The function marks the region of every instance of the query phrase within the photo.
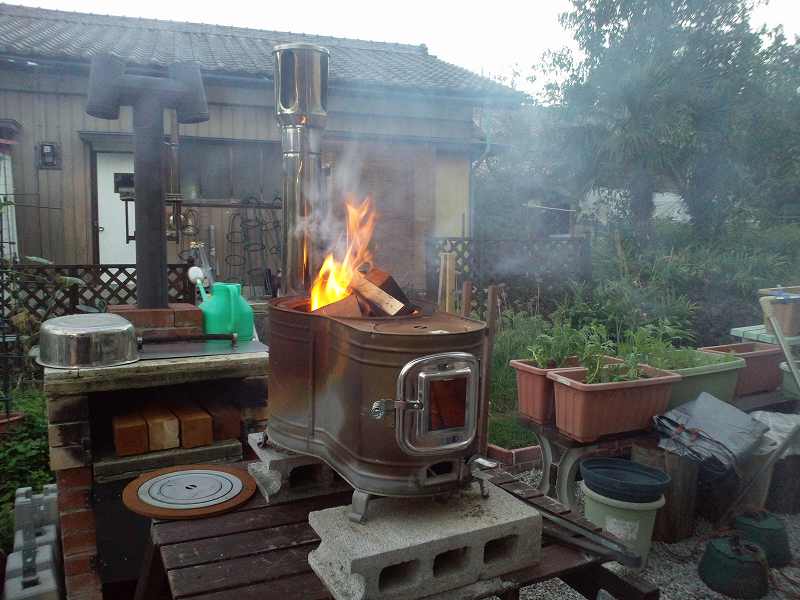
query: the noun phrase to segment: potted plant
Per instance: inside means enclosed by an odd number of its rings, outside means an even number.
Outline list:
[[[551,372],[546,376],[554,382],[555,412],[556,425],[561,433],[580,442],[592,442],[605,435],[644,429],[650,424],[652,417],[665,411],[669,401],[672,385],[681,379],[680,375],[639,363],[635,354],[627,356],[623,362],[615,364],[605,364],[605,356],[611,348],[597,335],[590,335],[581,358],[581,363],[587,367],[585,371]]]
[[[551,424],[554,416],[553,393],[553,383],[547,379],[547,374],[552,371],[573,370],[582,370],[578,356],[583,340],[580,332],[566,325],[555,324],[550,331],[537,335],[528,349],[531,358],[526,360],[511,360],[509,364],[516,372],[519,413],[540,424]]]
[[[668,409],[670,409],[695,399],[701,392],[707,392],[721,400],[729,402],[733,400],[740,370],[745,367],[745,360],[726,354],[715,354],[704,352],[691,348],[676,348],[651,328],[641,328],[627,334],[619,347],[620,354],[626,355],[635,354],[638,361],[661,370],[670,371],[681,375],[682,380],[673,384]]]
[[[746,366],[740,370],[735,395],[739,396],[772,391],[781,385],[781,379],[780,363],[784,360],[781,348],[776,345],[757,342],[739,343],[699,348],[703,352],[731,354],[744,359]]]

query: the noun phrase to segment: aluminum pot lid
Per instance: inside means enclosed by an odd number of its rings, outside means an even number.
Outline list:
[[[153,518],[174,519],[182,519],[208,516],[230,510],[250,499],[257,485],[248,473],[240,469],[215,465],[191,465],[163,469],[145,474],[128,484],[123,493],[123,501],[130,510],[139,514]]]

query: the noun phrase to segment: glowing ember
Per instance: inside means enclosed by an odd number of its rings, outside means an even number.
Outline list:
[[[327,255],[313,285],[311,292],[311,307],[312,311],[345,298],[351,294],[350,284],[357,268],[362,264],[373,260],[368,246],[374,230],[375,220],[375,215],[370,198],[366,198],[358,207],[350,200],[346,200],[347,222],[347,244],[344,258],[341,262],[336,260],[332,253]]]

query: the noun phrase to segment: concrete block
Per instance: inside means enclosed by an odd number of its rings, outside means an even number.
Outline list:
[[[40,528],[46,525],[58,525],[58,493],[56,484],[48,484],[43,486],[41,494],[34,494],[31,487],[18,488],[15,493],[15,529],[21,529],[28,514],[32,512],[31,518],[34,528]],[[31,502],[32,510],[22,508],[27,501]]]
[[[47,525],[36,529],[35,534],[35,542],[37,547],[46,546],[52,546],[57,564],[60,560],[60,544],[58,531],[56,525]],[[14,535],[14,552],[22,551],[24,543],[23,529],[17,529]]]
[[[248,437],[248,443],[260,461],[248,464],[248,471],[255,479],[260,491],[269,505],[350,490],[350,486],[332,469],[320,459],[272,447],[263,448],[258,445],[263,435],[259,433],[251,433]]]
[[[348,519],[349,505],[309,513],[309,523],[322,540],[320,546],[309,554],[309,564],[336,600],[391,599],[412,599],[447,591],[537,563],[540,559],[542,522],[538,511],[498,488],[492,486],[489,498],[482,498],[477,489],[468,488],[444,500],[425,498],[381,498],[371,502],[368,520],[363,524],[353,523]]]
[[[5,600],[59,600],[60,596],[57,578],[52,570],[47,570],[37,573],[36,584],[27,587],[23,585],[22,577],[7,578],[4,587],[4,596]]]
[[[53,552],[53,547],[49,545],[45,545],[36,547],[36,554],[35,561],[37,573],[47,570],[53,570],[54,572],[57,567],[56,559]],[[6,564],[6,578],[21,577],[23,572],[23,554],[21,550],[12,552],[8,557]]]

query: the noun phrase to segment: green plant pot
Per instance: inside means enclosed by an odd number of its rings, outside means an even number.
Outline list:
[[[731,356],[713,355],[697,350],[698,360],[707,360],[709,364],[680,369],[672,369],[670,370],[681,375],[683,379],[673,384],[668,409],[672,409],[685,403],[694,400],[703,392],[709,393],[720,400],[731,403],[734,399],[739,373],[746,365],[745,359]]]
[[[769,591],[768,568],[765,553],[759,546],[735,536],[729,536],[710,540],[698,567],[700,578],[712,590],[734,598],[754,599],[763,597]]]
[[[775,568],[783,567],[791,563],[792,558],[787,531],[782,521],[770,513],[741,514],[734,520],[734,528],[741,533],[743,538],[759,546],[764,550],[769,566]]]

